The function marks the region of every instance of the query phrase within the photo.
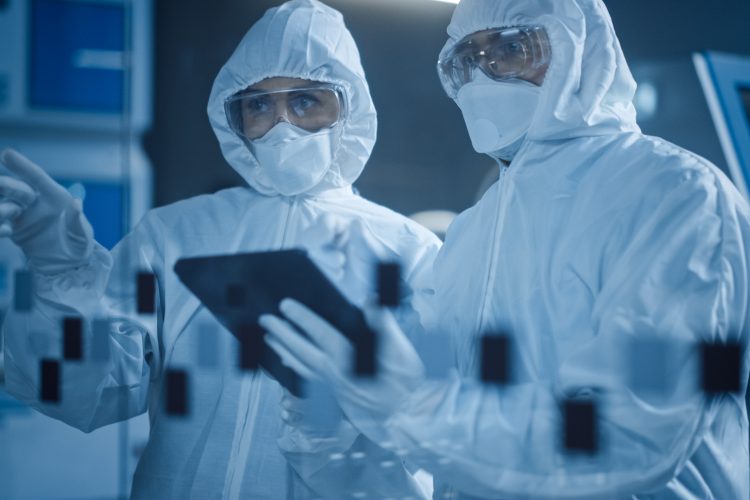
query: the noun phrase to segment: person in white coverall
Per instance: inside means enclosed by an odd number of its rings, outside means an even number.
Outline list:
[[[446,91],[461,109],[475,149],[498,160],[500,179],[477,204],[457,217],[434,264],[434,318],[426,330],[453,335],[458,370],[443,380],[426,380],[420,358],[389,315],[373,310],[370,320],[383,337],[377,384],[357,381],[342,368],[343,337],[313,312],[288,299],[282,302],[283,318],[264,316],[260,322],[272,333],[265,339],[300,375],[328,382],[346,414],[363,432],[435,474],[435,498],[749,498],[748,423],[744,398],[748,376],[748,250],[750,242],[750,209],[727,178],[710,162],[663,140],[641,134],[632,102],[636,86],[602,0],[462,0],[455,10],[437,68]],[[741,390],[710,397],[701,390],[698,343],[740,344],[742,359]],[[563,447],[562,402],[568,400],[596,404],[599,448],[578,454]],[[500,388],[478,381],[479,335],[506,332],[511,340],[512,382]],[[659,366],[644,366],[630,352],[654,354]],[[289,321],[309,333],[310,341],[289,331]]]
[[[353,193],[351,185],[362,172],[376,139],[376,115],[356,46],[339,13],[315,0],[295,0],[269,10],[248,32],[215,79],[207,111],[225,158],[248,184],[151,210],[111,253],[95,242],[78,203],[39,168],[16,152],[6,151],[1,158],[13,175],[0,177],[0,229],[25,252],[35,285],[34,310],[29,312],[10,311],[4,325],[6,388],[11,394],[48,415],[87,431],[149,411],[151,435],[135,474],[132,498],[339,498],[364,491],[376,497],[422,497],[422,491],[397,456],[376,446],[341,416],[325,435],[300,416],[299,402],[262,371],[241,373],[233,356],[216,370],[194,368],[200,329],[214,324],[216,334],[237,349],[237,342],[182,284],[172,269],[178,258],[299,247],[314,251],[331,241],[355,242],[335,254],[346,259],[321,263],[353,302],[361,302],[374,291],[366,281],[372,256],[401,261],[405,283],[413,283],[438,252],[439,240],[422,227]],[[82,316],[88,323],[97,318],[110,319],[110,363],[62,362],[60,403],[40,403],[39,359],[55,354],[61,338],[61,317]],[[186,368],[190,373],[190,413],[184,418],[167,415],[162,400],[166,368]],[[135,271],[154,272],[157,286],[157,315],[136,315]],[[348,459],[330,460],[335,453]]]

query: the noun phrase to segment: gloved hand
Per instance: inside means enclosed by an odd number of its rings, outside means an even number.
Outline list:
[[[305,379],[325,382],[331,388],[346,416],[365,433],[367,424],[377,424],[384,421],[404,403],[425,378],[424,367],[416,351],[389,311],[371,308],[364,310],[368,323],[378,335],[376,359],[376,376],[372,378],[359,378],[353,374],[354,347],[344,335],[310,309],[291,299],[285,299],[280,305],[280,309],[286,320],[269,314],[260,317],[260,325],[268,331],[265,341],[281,358],[284,363]],[[305,338],[295,331],[290,323],[308,334],[310,338]]]
[[[54,181],[38,166],[14,150],[5,150],[0,156],[0,160],[15,177],[0,174],[0,236],[9,236],[14,243],[21,248],[29,260],[29,265],[34,271],[44,274],[55,274],[84,265],[88,261],[93,249],[93,230],[83,214],[80,201],[73,198],[68,191]]]
[[[335,436],[336,431],[342,424],[345,417],[336,401],[328,391],[316,390],[307,390],[304,398],[297,398],[285,389],[281,401],[281,419],[287,425],[296,429],[312,439]]]

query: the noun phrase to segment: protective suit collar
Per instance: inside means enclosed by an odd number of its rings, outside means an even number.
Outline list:
[[[267,196],[279,194],[261,169],[259,163],[243,142],[230,128],[224,112],[224,102],[226,98],[251,85],[269,77],[299,78],[339,84],[344,88],[348,114],[341,126],[340,137],[334,148],[332,165],[321,181],[304,194],[315,194],[329,189],[349,186],[359,177],[373,149],[376,137],[377,118],[356,45],[339,12],[315,0],[292,0],[268,11],[247,33],[216,77],[208,103],[208,116],[225,158],[250,186]]]
[[[441,52],[441,57],[458,41],[471,33],[495,27],[506,27],[524,25],[540,25],[546,28],[551,43],[552,59],[543,87],[539,107],[527,137],[531,141],[557,140],[640,131],[636,121],[636,111],[632,102],[636,89],[636,85],[625,59],[607,10],[601,0],[527,0],[519,1],[475,0],[462,0],[456,9],[448,28],[449,39]]]

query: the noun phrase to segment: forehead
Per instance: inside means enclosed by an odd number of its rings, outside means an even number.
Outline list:
[[[249,87],[248,90],[270,91],[290,89],[307,87],[319,85],[323,83],[318,81],[297,78],[279,77],[272,77],[263,80]]]

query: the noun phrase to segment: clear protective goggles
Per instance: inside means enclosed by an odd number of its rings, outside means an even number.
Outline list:
[[[499,28],[480,31],[467,36],[455,44],[438,62],[438,72],[445,91],[451,97],[455,97],[461,87],[473,80],[477,67],[489,78],[498,81],[528,77],[533,75],[550,61],[550,44],[545,29],[540,26],[519,26],[507,28]]]
[[[240,136],[248,140],[254,140],[262,137],[279,122],[286,121],[302,129],[312,133],[333,127],[341,121],[345,115],[343,89],[336,84],[321,83],[302,87],[268,91],[258,90],[244,90],[230,97],[225,101],[225,112],[231,129]]]

